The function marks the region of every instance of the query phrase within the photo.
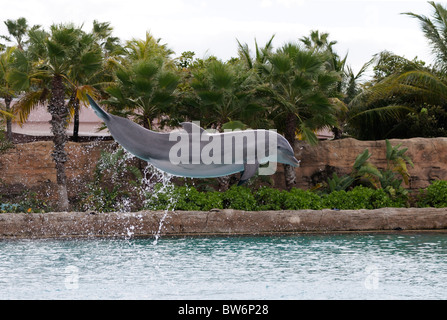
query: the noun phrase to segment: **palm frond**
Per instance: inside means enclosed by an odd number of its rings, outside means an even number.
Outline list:
[[[24,96],[14,105],[13,110],[17,117],[17,123],[21,126],[26,122],[32,110],[36,107],[42,103],[42,95],[44,95],[44,90],[40,90],[36,91],[30,91],[24,94]]]
[[[238,52],[240,57],[244,60],[247,65],[248,69],[252,69],[253,67],[253,63],[247,43],[243,44],[242,45],[238,39],[236,39],[238,44]]]
[[[0,109],[0,115],[1,115],[5,118],[12,118],[10,119],[14,118],[14,115],[13,114]]]
[[[314,146],[318,144],[318,138],[315,133],[311,128],[307,127],[305,123],[301,123],[299,127],[298,133],[301,134],[303,140],[308,142],[309,144]]]
[[[419,20],[424,35],[428,40],[432,48],[432,51],[436,57],[438,63],[442,69],[446,69],[447,57],[447,10],[443,6],[432,1],[427,2],[432,6],[433,10],[433,22],[429,17],[422,15],[417,14],[410,12],[402,13]]]
[[[414,109],[410,107],[403,105],[390,105],[386,106],[357,111],[358,110],[350,110],[351,115],[347,122],[355,121],[356,119],[361,118],[368,120],[368,119],[372,119],[380,121],[388,121],[392,119],[398,120],[402,118],[404,114],[414,111]]]

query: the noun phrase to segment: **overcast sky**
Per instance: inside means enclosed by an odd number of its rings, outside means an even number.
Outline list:
[[[386,49],[410,59],[416,56],[428,63],[432,63],[432,57],[417,20],[400,14],[406,12],[430,15],[432,10],[427,1],[381,0],[370,1],[364,0],[351,1],[347,0],[220,0],[82,0],[22,0],[12,1],[0,0],[1,5],[0,17],[1,21],[25,17],[30,25],[39,24],[46,28],[54,23],[74,22],[79,25],[83,24],[86,31],[91,29],[93,20],[110,22],[114,28],[114,35],[126,40],[133,38],[144,38],[146,31],[150,31],[155,37],[160,38],[178,55],[185,51],[194,51],[197,57],[204,57],[214,55],[224,60],[237,56],[237,39],[253,48],[255,37],[261,46],[275,33],[274,47],[278,47],[288,41],[295,41],[316,29],[330,34],[330,39],[338,42],[334,49],[342,56],[349,52],[348,62],[356,71],[376,53]],[[0,22],[0,35],[8,34],[5,25]]]

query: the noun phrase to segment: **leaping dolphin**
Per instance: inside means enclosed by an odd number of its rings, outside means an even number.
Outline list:
[[[124,148],[137,157],[150,163],[161,170],[173,175],[194,178],[210,178],[230,175],[235,173],[242,172],[238,186],[243,184],[257,172],[260,164],[271,162],[277,162],[297,167],[300,163],[295,157],[292,148],[287,140],[282,136],[271,130],[238,130],[221,133],[211,133],[190,122],[181,123],[183,130],[166,133],[154,132],[143,127],[128,119],[110,114],[103,110],[91,97],[87,95],[89,101],[97,116],[104,121],[114,139]]]

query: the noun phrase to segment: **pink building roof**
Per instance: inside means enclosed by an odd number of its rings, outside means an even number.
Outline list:
[[[46,106],[40,105],[32,110],[26,123],[21,128],[17,123],[13,122],[12,129],[13,133],[37,136],[52,136],[50,122],[51,116],[47,110]],[[100,131],[97,130],[102,126],[102,122],[90,107],[81,106],[79,120],[80,118],[79,131],[79,136],[109,136],[110,134],[107,129]],[[67,135],[73,135],[73,122],[72,120],[67,129]]]
[[[13,121],[12,128],[13,133],[34,136],[52,136],[50,122],[51,116],[47,110],[46,106],[38,105],[30,114],[27,122],[21,127]],[[97,117],[92,108],[83,106],[80,107],[79,136],[91,137],[100,136],[111,136],[107,129],[100,131],[99,130],[103,123],[101,119]],[[317,132],[318,139],[329,139],[333,138],[333,133],[328,129],[322,129]],[[72,120],[67,128],[67,133],[70,137],[73,133],[73,122]]]

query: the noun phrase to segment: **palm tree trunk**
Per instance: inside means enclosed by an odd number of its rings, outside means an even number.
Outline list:
[[[292,147],[295,152],[295,135],[297,124],[297,118],[295,114],[289,113],[286,119],[285,126],[285,137]],[[287,189],[292,188],[296,183],[296,178],[295,167],[288,165],[284,165],[284,170],[285,184]]]
[[[50,122],[53,135],[54,148],[53,150],[52,157],[56,164],[58,193],[58,211],[68,211],[69,207],[67,188],[67,180],[65,170],[65,163],[67,160],[67,154],[65,150],[65,144],[67,140],[66,127],[68,116],[68,110],[64,100],[65,92],[61,76],[55,75],[52,80],[52,87],[51,98],[48,110],[52,117]]]
[[[332,130],[332,131],[334,135],[334,140],[337,140],[341,139],[343,134],[343,130],[337,127],[333,127]]]
[[[79,138],[79,111],[80,113],[79,106],[79,99],[76,97],[74,100],[74,119],[73,136],[73,140],[74,142],[78,142]]]
[[[6,122],[6,126],[7,140],[11,142],[13,142],[12,129],[12,119],[9,117],[7,117]],[[11,111],[10,105],[12,101],[12,97],[10,96],[8,96],[4,98],[5,102],[6,112],[10,113]]]
[[[230,183],[230,176],[221,176],[223,177],[218,177],[217,180],[219,184],[219,191],[225,191],[229,189]]]

